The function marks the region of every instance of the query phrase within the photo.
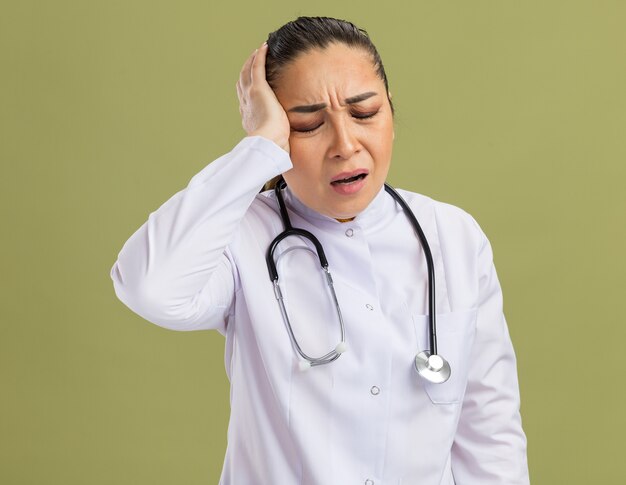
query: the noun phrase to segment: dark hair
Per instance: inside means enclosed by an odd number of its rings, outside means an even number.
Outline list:
[[[274,90],[282,68],[295,60],[298,56],[316,48],[323,49],[332,43],[342,43],[348,46],[361,48],[371,56],[374,67],[378,75],[384,83],[393,116],[394,108],[389,95],[388,81],[382,61],[378,52],[367,32],[348,21],[329,17],[300,17],[287,23],[274,32],[270,33],[267,40],[268,48],[266,59],[266,80]]]

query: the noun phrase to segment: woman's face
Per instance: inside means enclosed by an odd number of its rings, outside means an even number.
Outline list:
[[[370,57],[363,49],[349,47],[344,44],[331,44],[325,50],[315,49],[299,56],[282,70],[276,85],[275,94],[288,115],[291,128],[289,143],[293,168],[284,174],[284,178],[293,192],[303,203],[320,213],[338,219],[353,217],[366,208],[380,190],[386,178],[391,159],[394,134],[392,113],[383,82],[378,76]]]

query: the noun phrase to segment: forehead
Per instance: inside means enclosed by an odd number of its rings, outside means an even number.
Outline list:
[[[384,89],[384,84],[377,73],[370,55],[362,48],[350,47],[344,44],[330,44],[326,49],[314,49],[299,56],[282,70],[277,86],[276,93],[283,103],[300,102],[311,103],[320,102],[336,95],[340,100],[367,91],[380,91]]]

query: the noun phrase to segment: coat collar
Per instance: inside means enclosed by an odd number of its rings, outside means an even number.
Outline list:
[[[319,213],[304,204],[287,188],[282,192],[294,227],[302,227],[303,220],[318,230],[331,234],[340,234],[350,228],[361,228],[365,234],[385,233],[395,217],[403,211],[401,207],[382,187],[370,204],[349,223],[342,223],[330,217]],[[434,260],[435,272],[437,309],[438,313],[446,313],[451,311],[441,247],[435,212],[432,199],[420,194],[403,191],[399,191],[411,208],[426,236]],[[418,249],[421,245],[407,219],[405,230],[410,235]],[[270,197],[275,200],[273,190]],[[402,214],[403,219],[407,214]]]
[[[286,204],[289,209],[310,223],[314,225],[330,231],[339,230],[345,230],[346,224],[357,225],[366,231],[384,221],[390,214],[389,208],[394,206],[392,198],[386,193],[383,186],[374,198],[366,208],[356,216],[354,220],[349,223],[342,223],[331,217],[320,213],[307,206],[297,198],[287,185],[283,193]]]

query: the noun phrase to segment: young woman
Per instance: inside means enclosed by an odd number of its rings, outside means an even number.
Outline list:
[[[194,175],[187,187],[162,204],[125,244],[111,273],[118,298],[148,321],[175,330],[215,329],[225,335],[227,372],[231,383],[231,416],[221,485],[278,484],[403,484],[528,484],[525,437],[521,425],[515,357],[502,309],[502,297],[488,240],[472,217],[460,209],[416,193],[398,190],[408,206],[384,184],[393,154],[393,110],[383,63],[366,32],[345,21],[322,17],[301,17],[275,31],[244,63],[237,86],[243,126],[247,134],[233,149]],[[269,179],[278,189],[258,192]]]

